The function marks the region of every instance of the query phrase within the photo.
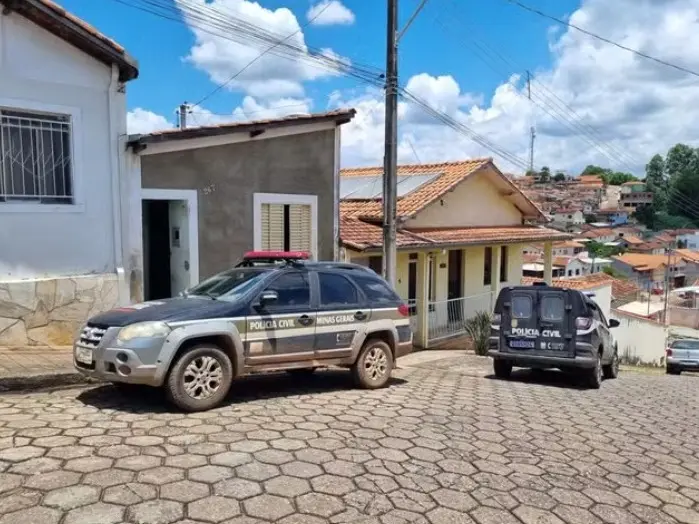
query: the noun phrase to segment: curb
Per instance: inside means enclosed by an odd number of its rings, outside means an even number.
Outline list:
[[[52,372],[13,376],[0,377],[0,393],[17,392],[38,390],[96,383],[96,381],[71,370],[67,370],[62,372]]]

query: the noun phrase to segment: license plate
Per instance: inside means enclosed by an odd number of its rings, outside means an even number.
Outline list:
[[[510,340],[508,344],[510,348],[517,349],[535,349],[535,340]]]
[[[80,347],[76,347],[75,353],[75,357],[76,361],[85,364],[92,364],[93,358],[93,353],[92,349],[88,348]]]

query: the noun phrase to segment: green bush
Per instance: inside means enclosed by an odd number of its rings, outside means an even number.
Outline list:
[[[473,341],[475,351],[477,355],[486,355],[488,350],[490,333],[491,333],[491,315],[487,312],[481,311],[465,321],[465,330]]]

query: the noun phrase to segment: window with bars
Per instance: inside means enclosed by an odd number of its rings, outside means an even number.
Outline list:
[[[261,208],[261,249],[273,251],[300,251],[312,253],[312,210],[310,204],[290,204],[262,203]]]
[[[0,202],[34,202],[52,204],[73,204],[71,125],[70,116],[11,110],[0,108]]]

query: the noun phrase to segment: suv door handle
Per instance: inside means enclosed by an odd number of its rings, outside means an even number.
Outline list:
[[[312,324],[313,323],[313,319],[309,316],[305,314],[298,318],[299,323],[303,325],[304,326],[308,326]]]
[[[365,319],[369,316],[367,314],[362,311],[357,311],[354,316],[355,319],[360,321],[367,320]]]

